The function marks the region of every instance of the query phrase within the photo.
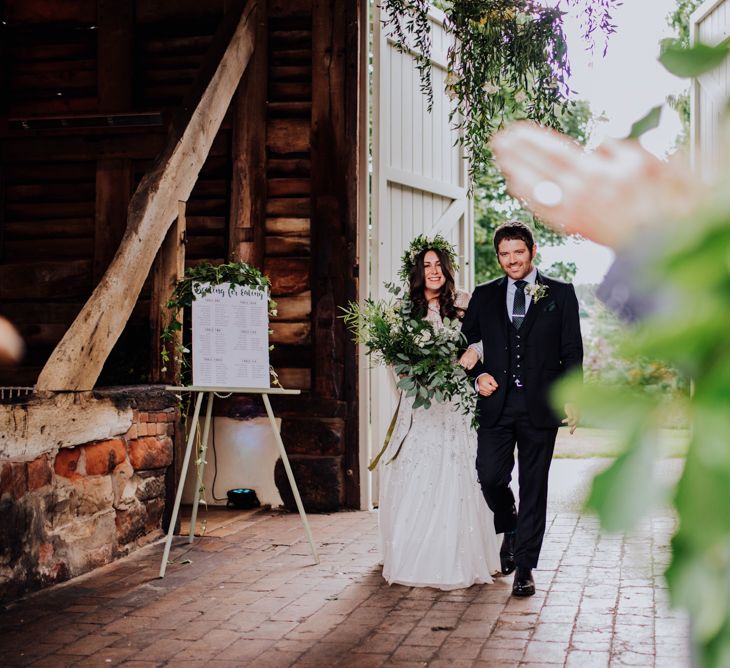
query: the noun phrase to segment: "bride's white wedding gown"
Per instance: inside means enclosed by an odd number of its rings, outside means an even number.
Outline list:
[[[411,586],[426,586],[447,590],[468,587],[475,583],[492,583],[492,574],[500,571],[499,546],[494,529],[493,516],[482,495],[475,468],[477,436],[470,423],[470,417],[461,414],[455,404],[434,402],[429,409],[412,409],[412,401],[404,397],[390,443],[379,464],[380,478],[379,521],[383,562],[383,576],[388,582]],[[427,317],[436,327],[441,326],[440,314],[429,311]],[[407,435],[397,458],[389,463],[405,433]]]

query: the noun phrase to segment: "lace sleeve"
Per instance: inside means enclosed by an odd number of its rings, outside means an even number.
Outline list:
[[[483,341],[478,341],[478,342],[470,344],[468,347],[473,350],[478,354],[480,360],[482,363],[484,358],[483,353]]]
[[[470,300],[471,296],[469,292],[461,290],[457,290],[454,302],[454,306],[459,310],[465,312],[468,307]]]

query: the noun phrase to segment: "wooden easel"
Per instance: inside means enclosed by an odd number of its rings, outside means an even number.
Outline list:
[[[197,394],[193,416],[182,465],[181,473],[160,567],[159,578],[165,577],[174,531],[180,508],[184,484],[186,478],[204,394],[208,396],[202,439],[202,448],[198,465],[197,479],[189,533],[189,543],[193,542],[206,456],[208,438],[210,427],[214,397],[216,393],[237,394],[256,394],[261,395],[279,451],[311,549],[316,564],[320,562],[308,521],[281,437],[269,399],[269,394],[286,395],[299,395],[301,390],[289,390],[278,388],[239,388],[196,386],[187,387],[167,386],[166,390],[178,393],[185,392],[193,392]]]

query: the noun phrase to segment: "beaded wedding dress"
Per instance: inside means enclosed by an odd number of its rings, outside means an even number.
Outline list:
[[[475,468],[477,436],[471,425],[471,418],[460,413],[456,404],[433,402],[429,409],[412,409],[412,400],[403,397],[388,450],[381,457],[379,520],[384,577],[389,584],[396,583],[408,586],[426,586],[446,590],[468,587],[475,583],[492,583],[492,574],[500,571],[499,546],[494,529],[493,516],[482,495]],[[442,326],[440,315],[429,310],[427,317],[436,328]],[[457,306],[465,309],[469,294],[458,293]],[[401,441],[402,446],[396,459],[389,462]]]

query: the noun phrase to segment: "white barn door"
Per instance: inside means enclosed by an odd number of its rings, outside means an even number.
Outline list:
[[[375,299],[386,296],[383,283],[397,281],[401,255],[415,236],[424,233],[430,236],[440,233],[458,248],[460,268],[456,285],[468,290],[473,289],[473,219],[472,202],[467,196],[467,160],[449,117],[453,105],[444,91],[449,36],[445,34],[443,12],[431,9],[433,105],[431,112],[427,111],[427,100],[420,89],[420,78],[412,53],[399,53],[392,37],[382,24],[376,7],[374,21],[373,153],[371,253],[371,294]],[[395,384],[389,370],[372,368],[370,377],[371,391],[371,447],[376,453],[380,449],[396,404]],[[373,502],[377,503],[377,474],[372,482]]]
[[[693,164],[703,177],[711,178],[718,168],[723,144],[720,135],[725,117],[726,102],[730,96],[730,62],[726,59],[723,64],[693,81],[691,96],[691,148]],[[730,37],[730,0],[707,0],[691,16],[691,41],[715,46]]]

